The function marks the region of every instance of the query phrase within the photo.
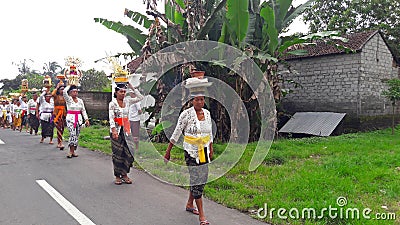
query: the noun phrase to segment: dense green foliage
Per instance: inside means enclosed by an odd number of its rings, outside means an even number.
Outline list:
[[[310,31],[314,32],[330,30],[335,30],[340,31],[344,34],[348,33],[357,32],[374,29],[378,29],[382,31],[389,45],[394,52],[396,57],[400,58],[400,1],[396,0],[334,0],[330,1],[320,0],[316,0],[313,4],[313,6],[305,11],[304,17],[304,21],[310,24]]]

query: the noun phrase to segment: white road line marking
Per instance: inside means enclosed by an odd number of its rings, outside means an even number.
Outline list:
[[[0,140],[0,144],[5,144],[1,139]]]
[[[36,180],[36,181],[51,197],[69,213],[74,219],[78,221],[79,224],[84,225],[95,225],[93,222],[82,213],[73,205],[58,192],[49,184],[44,180]]]

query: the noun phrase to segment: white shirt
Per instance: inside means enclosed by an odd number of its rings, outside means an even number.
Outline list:
[[[205,144],[204,147],[208,147],[213,140],[212,125],[210,113],[209,111],[203,108],[204,116],[205,119],[203,121],[199,121],[196,114],[194,107],[184,110],[180,115],[175,129],[170,139],[171,141],[178,142],[179,138],[182,133],[186,136],[199,137],[203,137],[210,136],[210,141]],[[198,160],[198,146],[190,144],[184,141],[183,146],[184,150],[192,157]]]
[[[68,95],[68,91],[70,87],[71,86],[67,86],[63,91],[63,96],[66,102],[67,107],[67,111],[66,120],[68,123],[74,123],[75,121],[75,114],[69,113],[67,112],[70,111],[79,111],[82,113],[78,114],[78,124],[81,125],[84,123],[83,119],[86,120],[88,119],[88,117],[83,100],[79,98],[76,99],[79,101],[75,102],[72,97]]]
[[[22,100],[22,96],[19,97],[20,105],[20,106],[22,109],[23,110],[27,111],[28,107],[27,103]]]
[[[114,121],[115,118],[128,118],[130,105],[131,105],[142,100],[145,97],[136,89],[134,89],[134,94],[135,92],[136,97],[132,98],[125,98],[124,101],[125,106],[124,108],[120,107],[116,99],[113,99],[109,104],[109,114],[110,132],[112,132],[112,128],[116,127],[118,135],[120,132],[121,125],[120,127],[119,124]]]
[[[13,113],[15,118],[20,118],[22,113],[22,110],[21,106],[15,105],[13,107]]]
[[[53,98],[51,98],[50,103],[46,102],[44,97],[46,93],[46,91],[44,91],[39,98],[40,108],[40,119],[45,121],[49,122],[52,116],[52,115],[54,108],[54,103]]]
[[[2,114],[0,116],[3,117],[3,113],[5,115],[7,115],[9,111],[9,109],[8,105],[4,105],[2,104],[1,103],[0,108]]]
[[[9,110],[12,116],[13,114],[14,116],[14,109],[13,111],[14,105],[15,104],[11,103],[9,105]]]
[[[129,109],[129,120],[132,121],[140,121],[140,117],[139,110],[141,110],[141,107],[140,102],[138,102],[133,104],[132,104]]]
[[[27,104],[28,108],[27,109],[28,114],[30,114],[30,113],[34,115],[36,114],[36,109],[38,102],[38,98],[36,101],[32,99],[30,99]]]

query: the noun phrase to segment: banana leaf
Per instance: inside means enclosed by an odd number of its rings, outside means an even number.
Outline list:
[[[156,125],[152,131],[151,134],[154,135],[161,133],[162,131],[172,126],[172,122],[168,121],[162,121],[162,122]]]
[[[248,0],[227,0],[226,4],[227,6],[226,18],[228,19],[230,28],[234,33],[237,38],[237,40],[240,44],[245,38],[247,33],[249,22]]]
[[[133,21],[138,24],[148,29],[149,29],[151,25],[154,21],[155,20],[149,19],[146,15],[140,14],[142,13],[137,12],[127,9],[125,9],[125,15]]]
[[[228,0],[222,0],[210,14],[210,16],[206,19],[205,23],[200,29],[197,36],[197,39],[204,39],[216,22],[218,22],[218,17],[217,19],[218,14],[223,8],[225,5],[227,1]]]
[[[126,36],[128,40],[128,43],[134,52],[138,55],[140,55],[142,47],[145,43],[147,36],[141,30],[130,25],[125,25],[120,22],[115,22],[100,18],[94,18],[95,22],[100,23],[107,28],[115,31]]]
[[[260,11],[260,15],[264,20],[264,25],[262,29],[263,36],[267,36],[269,37],[265,39],[264,43],[261,49],[265,51],[268,46],[268,50],[271,55],[274,55],[279,43],[278,38],[278,31],[276,27],[275,28],[275,23],[276,19],[274,11],[270,6],[266,5],[264,5],[264,6]]]
[[[304,39],[296,38],[292,40],[290,40],[285,42],[279,47],[278,52],[282,53],[283,52],[289,47],[292,46],[296,44],[301,44],[306,42],[306,40]]]
[[[292,0],[274,0],[277,8],[274,7],[275,17],[276,17],[276,21],[275,25],[278,30],[281,31],[285,25],[284,25],[283,21],[285,20],[287,14],[292,3]]]
[[[316,0],[309,0],[303,4],[299,5],[298,7],[294,8],[287,13],[287,15],[283,21],[282,28],[283,29],[287,27],[291,24],[293,20],[302,14],[307,8],[311,7],[312,3]]]
[[[179,6],[176,7],[180,7],[183,9],[186,7],[183,1],[184,0],[176,0],[173,2],[172,2],[173,0],[167,0],[165,4],[165,14],[167,18],[175,24],[179,24],[181,27],[181,29],[184,25],[185,21],[185,19],[182,13],[178,11],[174,5],[174,4]]]

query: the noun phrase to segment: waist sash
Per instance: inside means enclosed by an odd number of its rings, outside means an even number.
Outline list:
[[[44,113],[48,113],[52,114],[54,112],[52,111],[42,111],[41,110],[40,115]],[[52,123],[53,122],[53,118],[51,114],[49,122]]]
[[[78,122],[78,115],[80,115],[81,111],[79,110],[69,110],[68,109],[67,114],[70,114],[75,115],[74,123],[74,127],[75,129]]]
[[[114,120],[118,125],[123,127],[126,134],[129,135],[131,133],[130,124],[128,117],[124,117],[120,118],[114,118]]]
[[[195,145],[198,147],[198,151],[199,161],[200,163],[204,163],[206,162],[206,158],[204,150],[204,145],[210,141],[210,135],[206,135],[208,136],[202,137],[184,136],[184,141],[190,144]]]

